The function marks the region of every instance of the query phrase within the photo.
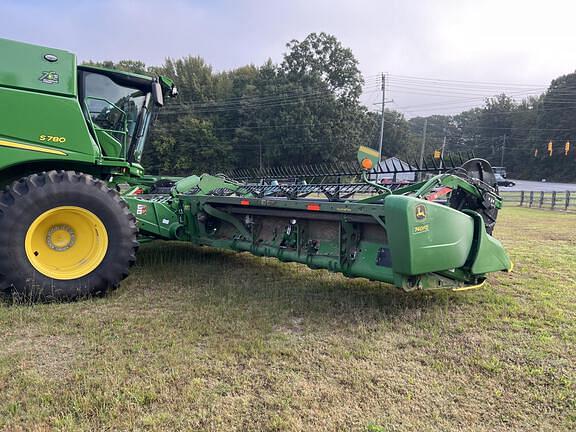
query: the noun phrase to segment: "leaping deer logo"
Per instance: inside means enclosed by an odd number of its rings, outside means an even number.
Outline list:
[[[419,220],[423,220],[425,219],[427,215],[426,213],[426,209],[425,205],[419,204],[421,205],[416,206],[416,219]]]

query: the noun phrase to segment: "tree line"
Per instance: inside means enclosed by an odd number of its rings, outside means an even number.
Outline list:
[[[365,82],[352,51],[341,44],[333,35],[313,32],[302,41],[294,40],[288,43],[282,61],[276,64],[269,60],[262,65],[248,65],[229,71],[217,72],[200,57],[190,56],[178,59],[167,59],[162,66],[149,66],[135,60],[88,62],[96,65],[138,73],[167,75],[174,80],[179,90],[178,98],[170,100],[158,116],[142,161],[148,173],[182,175],[205,172],[215,173],[228,168],[327,163],[332,161],[353,160],[359,144],[376,147],[379,139],[381,114],[363,105],[360,100]],[[446,151],[469,151],[499,166],[503,160],[510,176],[517,178],[576,181],[576,148],[569,141],[576,138],[576,79],[574,73],[556,78],[542,95],[517,101],[507,94],[500,94],[486,99],[484,105],[455,115],[437,115],[407,119],[401,112],[385,109],[384,155],[417,158],[420,152],[424,123],[427,119],[426,154],[430,155],[446,141]]]

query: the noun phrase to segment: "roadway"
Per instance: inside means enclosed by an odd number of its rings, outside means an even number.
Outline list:
[[[556,191],[576,191],[576,183],[565,183],[543,182],[535,181],[517,180],[509,179],[517,184],[512,187],[504,187],[500,186],[500,191],[543,191],[547,192]]]

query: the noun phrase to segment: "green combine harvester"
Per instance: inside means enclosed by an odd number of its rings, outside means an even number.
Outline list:
[[[128,274],[130,266],[135,262],[139,241],[151,239],[175,240],[305,264],[310,267],[390,283],[406,291],[445,288],[457,291],[482,285],[487,273],[511,270],[511,262],[500,242],[491,236],[501,202],[491,167],[485,160],[444,159],[409,168],[428,179],[408,185],[382,185],[378,176],[406,171],[405,166],[379,164],[378,154],[370,148],[360,147],[357,164],[345,163],[327,166],[283,167],[255,170],[243,169],[217,175],[206,174],[179,179],[147,176],[140,161],[154,117],[167,100],[177,93],[171,80],[76,64],[75,55],[65,51],[0,39],[0,214],[0,291],[6,294],[26,296],[41,300],[68,299],[99,294],[117,286]]]

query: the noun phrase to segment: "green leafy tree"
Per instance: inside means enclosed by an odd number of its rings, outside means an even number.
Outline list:
[[[383,145],[382,150],[383,158],[395,156],[402,158],[412,158],[415,154],[415,142],[411,140],[410,125],[402,113],[392,110],[386,110],[384,117],[384,126]],[[381,118],[381,114],[372,112],[367,114],[371,120],[371,130],[370,145],[374,148],[378,148],[380,136]]]
[[[216,173],[220,170],[230,168],[231,154],[230,156],[231,147],[218,139],[214,134],[210,121],[198,119],[188,115],[177,120],[174,125],[177,130],[172,130],[168,133],[160,133],[157,138],[155,147],[161,162],[160,171],[165,174],[183,175],[200,174],[205,172]]]
[[[289,51],[284,57],[282,68],[291,77],[298,79],[318,79],[327,84],[329,90],[344,100],[357,101],[360,95],[363,82],[362,76],[358,68],[358,62],[349,48],[345,48],[334,36],[322,32],[309,34],[303,41],[293,40],[286,45]]]
[[[156,68],[156,72],[167,76],[173,79],[179,91],[179,97],[176,103],[180,105],[185,104],[196,104],[212,100],[216,97],[215,90],[213,69],[202,58],[195,56],[188,56],[181,59],[174,59],[168,58],[162,67]]]

